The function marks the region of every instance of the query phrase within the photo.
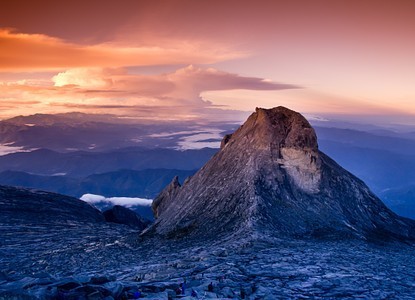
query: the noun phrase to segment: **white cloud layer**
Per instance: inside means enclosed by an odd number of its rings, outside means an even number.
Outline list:
[[[102,203],[100,202],[108,203],[114,205],[118,205],[127,207],[140,206],[151,206],[153,200],[151,199],[142,198],[124,197],[111,197],[107,198],[103,196],[99,195],[91,194],[87,193],[89,194],[85,194],[79,199],[92,204]]]
[[[24,149],[24,147],[15,146],[11,146],[10,144],[0,144],[0,156],[1,156],[17,152],[29,152],[33,150],[35,149]],[[10,143],[12,144],[14,143]]]

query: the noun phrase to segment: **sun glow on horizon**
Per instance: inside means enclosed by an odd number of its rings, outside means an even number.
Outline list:
[[[106,113],[157,120],[166,118],[187,119],[231,118],[235,111],[248,112],[259,106],[268,107],[284,105],[304,113],[329,114],[415,116],[415,72],[415,44],[411,28],[415,27],[415,10],[413,4],[400,1],[383,5],[371,0],[364,3],[297,4],[268,1],[238,3],[238,10],[231,2],[188,3],[184,1],[172,0],[165,10],[155,9],[156,3],[129,3],[130,7],[120,7],[111,2],[102,3],[102,9],[93,16],[87,10],[74,14],[80,8],[74,4],[60,4],[49,11],[41,11],[45,3],[27,4],[24,9],[11,3],[9,9],[0,9],[0,16],[4,21],[0,28],[0,118],[40,112],[53,113],[76,111],[91,113]],[[66,7],[69,14],[62,16],[62,22],[56,19],[56,14]],[[140,72],[140,66],[155,70],[151,74]],[[66,25],[73,17],[79,21],[71,27]],[[108,20],[108,13],[114,16]]]

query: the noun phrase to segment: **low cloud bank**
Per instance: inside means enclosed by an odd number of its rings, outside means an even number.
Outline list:
[[[95,204],[103,202],[115,205],[119,205],[127,207],[140,206],[151,206],[153,200],[151,199],[142,198],[122,197],[111,197],[107,198],[103,196],[99,195],[91,194],[84,194],[80,199],[91,204]]]
[[[24,147],[16,146],[9,146],[14,143],[10,143],[8,144],[0,144],[0,156],[1,156],[13,153],[20,152],[29,152],[36,149],[24,149]]]

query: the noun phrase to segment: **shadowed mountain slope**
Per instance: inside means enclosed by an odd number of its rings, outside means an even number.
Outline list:
[[[104,222],[104,217],[101,212],[85,202],[78,199],[58,194],[41,191],[5,186],[0,186],[0,216],[3,222],[7,222],[11,225],[15,222],[48,224],[57,223],[64,224],[70,222],[85,222],[89,223]]]
[[[239,233],[258,234],[264,233],[280,236],[353,236],[365,239],[377,238],[414,239],[415,222],[398,216],[387,208],[369,189],[363,182],[345,170],[318,149],[317,139],[314,130],[302,115],[283,107],[270,109],[257,109],[235,133],[224,137],[221,149],[207,164],[181,186],[176,179],[162,191],[153,203],[153,210],[157,218],[155,224],[144,234],[154,234],[172,237],[191,236],[214,236]]]

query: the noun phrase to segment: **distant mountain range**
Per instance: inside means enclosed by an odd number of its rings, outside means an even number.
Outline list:
[[[131,170],[122,170],[111,172],[91,175],[81,178],[74,178],[66,176],[44,176],[15,171],[4,171],[0,173],[0,185],[8,185],[35,188],[54,192],[79,198],[83,195],[88,193],[113,197],[120,196],[129,197],[154,198],[171,180],[175,176],[179,176],[182,180],[194,174],[196,170],[158,169],[148,169],[139,171]]]
[[[387,203],[390,208],[398,214],[402,216],[410,218],[415,219],[415,184],[399,188],[394,188],[387,190],[383,191],[379,194],[383,200]]]
[[[33,151],[7,154],[0,157],[0,184],[5,184],[32,187],[48,190],[78,197],[84,193],[93,193],[106,196],[154,197],[166,183],[176,175],[183,179],[207,162],[218,150],[220,137],[236,128],[236,124],[211,124],[179,123],[167,124],[162,122],[158,125],[109,115],[89,115],[78,113],[67,114],[22,116],[0,121],[0,144],[27,149],[40,148]],[[415,133],[407,128],[403,131],[375,126],[331,121],[313,121],[319,141],[319,148],[337,161],[340,165],[360,178],[391,208],[402,215],[415,218],[415,199],[412,192],[415,182]],[[183,150],[187,146],[202,149]],[[147,169],[158,169],[152,173]],[[205,146],[217,148],[201,148]]]
[[[47,149],[59,152],[68,152],[79,151],[98,152],[115,150],[128,147],[155,148],[171,148],[188,149],[181,144],[189,136],[205,135],[200,140],[209,139],[206,135],[212,134],[213,141],[220,142],[220,133],[224,134],[234,129],[238,125],[222,123],[214,123],[206,125],[187,122],[165,122],[161,121],[156,124],[143,120],[138,120],[118,117],[113,115],[94,115],[79,113],[56,114],[58,115],[40,114],[28,116],[22,116],[0,121],[0,145],[20,147],[24,150]],[[204,144],[197,145],[199,140],[195,139],[193,148],[203,148]]]
[[[319,138],[319,146],[321,150],[327,153],[337,162],[346,169],[360,178],[394,211],[403,216],[415,219],[415,141],[412,137],[413,133],[402,133],[387,131],[376,131],[366,132],[355,130],[335,128],[327,128],[317,127],[316,131]]]
[[[24,172],[37,175],[65,175],[71,177],[84,177],[89,175],[115,171],[123,169],[139,170],[150,169],[158,169],[162,168],[169,169],[192,170],[200,168],[217,150],[209,148],[198,150],[191,150],[181,151],[170,149],[154,148],[156,149],[132,148],[125,148],[116,151],[93,153],[75,151],[77,152],[61,153],[45,149],[41,149],[30,152],[24,152],[8,154],[0,157],[0,172],[10,170]]]

